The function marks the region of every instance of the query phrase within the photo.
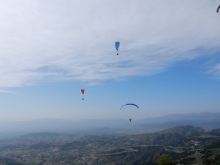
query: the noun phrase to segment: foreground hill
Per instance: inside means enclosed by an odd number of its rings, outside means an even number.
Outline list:
[[[145,164],[147,161],[147,164],[155,164],[156,159],[162,154],[169,154],[174,158],[176,163],[191,164],[201,164],[204,158],[209,158],[211,159],[216,158],[214,163],[220,164],[220,147],[218,147],[220,143],[220,136],[215,136],[219,133],[219,129],[208,131],[198,127],[186,126],[180,126],[173,128],[154,133],[150,133],[146,134],[129,136],[118,138],[116,140],[112,140],[110,143],[114,144],[115,147],[117,143],[116,148],[104,153],[100,154],[103,157],[99,158],[104,162],[120,160],[115,164]],[[126,160],[122,158],[124,157],[131,161],[126,163]]]
[[[210,136],[211,135],[220,136],[220,127],[219,129],[216,129],[209,131]]]
[[[205,130],[201,128],[197,127],[187,126],[179,126],[174,128],[173,128],[166,130],[164,130],[153,134],[152,133],[150,138],[146,138],[150,135],[146,135],[146,137],[143,135],[140,136],[139,140],[143,141],[143,138],[148,139],[150,144],[169,145],[173,145],[178,143],[178,142],[183,140],[186,139],[194,137],[201,135],[205,133]]]
[[[136,145],[178,145],[178,142],[183,141],[181,140],[187,139],[205,134],[206,132],[208,132],[203,129],[198,127],[186,126],[179,126],[173,128],[161,131],[155,133],[151,133],[143,134],[139,135],[127,136],[117,139],[118,143],[123,144],[123,142],[127,143],[129,142]]]

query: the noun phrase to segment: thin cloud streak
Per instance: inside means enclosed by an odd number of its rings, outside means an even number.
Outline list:
[[[216,65],[214,67],[208,71],[208,73],[210,73],[218,77],[220,76],[220,63]]]
[[[119,79],[131,76],[139,76],[155,74],[161,72],[174,63],[183,60],[190,60],[202,56],[211,49],[215,49],[219,52],[220,38],[219,17],[215,12],[217,1],[207,1],[203,0],[193,1],[170,0],[165,2],[161,0],[151,1],[125,1],[120,1],[105,1],[52,1],[18,1],[20,3],[4,1],[0,2],[0,69],[0,87],[17,87],[35,84],[40,81],[47,81],[47,79],[62,80],[76,80],[85,81],[91,84],[95,84],[101,81],[111,79]],[[114,48],[114,43],[118,39],[121,43],[119,56],[116,56],[116,52]],[[204,54],[197,53],[197,49],[204,51]]]
[[[0,89],[0,93],[9,93],[14,94],[16,93],[11,91],[5,90]]]

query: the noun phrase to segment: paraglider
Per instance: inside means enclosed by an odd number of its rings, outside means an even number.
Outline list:
[[[219,4],[219,7],[217,9],[217,14],[219,12],[220,6]]]
[[[84,96],[85,89],[81,89],[81,92]],[[84,100],[84,98],[81,99]]]
[[[139,108],[136,104],[130,103],[128,103],[124,105],[120,108],[121,111],[122,107],[129,105],[132,105],[137,107],[139,110]]]
[[[132,103],[128,103],[124,105],[119,109],[121,110],[124,106],[131,105],[137,107],[139,110],[139,107],[135,104]],[[132,119],[130,117],[129,119],[130,123]]]
[[[118,52],[119,50],[120,42],[118,41],[116,42],[115,43],[115,47]],[[116,54],[119,55],[119,53]]]

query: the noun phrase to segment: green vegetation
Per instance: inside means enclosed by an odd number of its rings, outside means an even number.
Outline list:
[[[206,159],[203,160],[203,164],[206,165],[211,165],[212,160],[211,162],[211,160],[206,158]]]
[[[173,165],[173,160],[171,156],[167,154],[162,154],[164,155],[159,156],[156,162],[160,165]]]

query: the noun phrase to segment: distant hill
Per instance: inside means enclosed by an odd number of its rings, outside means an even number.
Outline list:
[[[31,138],[36,137],[54,137],[62,135],[63,134],[57,133],[53,133],[45,132],[42,132],[38,133],[32,133],[24,135],[23,136]]]
[[[163,127],[164,129],[171,128],[177,126],[185,125],[189,125],[197,127],[201,127],[207,129],[211,129],[220,128],[220,113],[215,113],[205,112],[201,112],[203,113],[199,113],[181,114],[173,114],[167,115],[160,117],[152,118],[148,118],[137,121],[138,125],[156,127]]]
[[[58,133],[63,132],[69,132],[73,133],[74,132],[78,133],[87,132],[91,134],[93,133],[97,134],[102,133],[106,133],[106,134],[119,132],[129,133],[133,134],[134,133],[154,132],[171,128],[177,126],[181,126],[188,125],[196,127],[200,127],[206,129],[213,129],[220,128],[220,113],[214,113],[205,112],[201,113],[179,114],[172,114],[160,117],[141,119],[143,120],[135,120],[131,122],[127,120],[121,119],[85,119],[77,121],[68,120],[62,119],[58,119],[46,118],[28,121],[10,121],[6,122],[0,121],[0,137],[2,133],[23,133],[46,132],[54,132]]]
[[[197,113],[181,114],[173,114],[165,115],[160,117],[152,118],[148,118],[140,120],[139,121],[139,122],[156,123],[161,123],[175,121],[210,121],[215,120],[220,118],[220,112],[213,113],[209,112],[200,112],[202,113]]]

